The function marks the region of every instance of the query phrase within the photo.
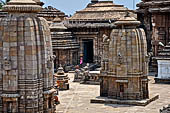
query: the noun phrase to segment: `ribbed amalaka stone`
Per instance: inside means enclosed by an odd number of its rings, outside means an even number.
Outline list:
[[[120,18],[116,23],[115,21],[115,25],[117,25],[117,28],[113,29],[111,33],[110,38],[105,38],[103,41],[104,45],[104,49],[108,50],[109,51],[104,51],[104,54],[102,64],[101,81],[102,79],[101,86],[101,96],[106,96],[117,99],[145,99],[149,97],[148,90],[148,83],[147,74],[148,70],[147,55],[147,49],[145,33],[143,29],[137,28],[135,27],[141,23],[134,18],[128,15],[124,16],[126,17]]]
[[[51,37],[49,27],[45,19],[43,18],[38,18],[36,15],[37,12],[41,11],[42,8],[33,1],[31,0],[12,0],[3,7],[4,11],[8,11],[8,15],[0,20],[0,60],[1,64],[0,69],[0,84],[0,112],[3,113],[11,112],[12,113],[53,113],[55,108],[54,107],[54,100],[53,98],[55,90],[53,88],[53,65],[52,48]]]

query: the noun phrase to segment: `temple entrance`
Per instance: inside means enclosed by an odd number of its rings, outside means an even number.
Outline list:
[[[83,62],[86,63],[93,63],[93,54],[94,56],[93,51],[93,39],[84,39],[83,42],[83,48],[84,46],[83,54],[84,54],[83,58]]]
[[[120,83],[120,90],[119,88],[120,92],[120,99],[123,99],[124,88],[124,84]]]

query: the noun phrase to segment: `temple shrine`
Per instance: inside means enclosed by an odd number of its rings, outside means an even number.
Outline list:
[[[8,5],[3,6],[3,11],[8,12],[6,16],[0,19],[0,64],[1,62],[0,70],[1,74],[0,75],[0,112],[3,113],[47,113],[54,113],[55,109],[54,102],[54,94],[55,92],[53,80],[53,62],[54,58],[53,58],[51,37],[50,30],[47,21],[43,18],[37,17],[37,13],[41,11],[42,7],[35,2],[31,0],[12,0],[6,4]]]

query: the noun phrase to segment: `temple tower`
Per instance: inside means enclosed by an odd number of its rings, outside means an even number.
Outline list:
[[[56,70],[58,68],[60,64],[61,64],[66,72],[68,71],[67,67],[68,67],[72,68],[69,66],[78,64],[78,57],[77,53],[78,55],[79,46],[78,42],[77,42],[75,37],[72,33],[68,31],[67,27],[65,27],[62,21],[59,17],[58,17],[53,20],[53,23],[51,23],[50,27],[52,42],[53,50],[53,54],[57,55],[56,56],[55,65]]]
[[[55,91],[53,88],[53,65],[52,48],[50,32],[48,24],[44,18],[38,18],[36,15],[42,8],[33,1],[31,0],[12,0],[6,4],[3,8],[4,11],[8,12],[8,15],[0,20],[0,113],[8,113],[6,112],[14,113],[54,113],[54,107],[53,96]]]
[[[110,38],[108,36],[104,36],[103,41],[104,53],[102,59],[102,69],[100,79],[101,77],[100,95],[103,96],[110,97],[116,99],[135,99],[139,100],[141,99],[145,99],[149,97],[148,89],[147,68],[148,68],[147,63],[147,47],[145,33],[143,29],[135,28],[141,23],[132,17],[127,14],[114,23],[117,27],[113,29],[111,33]]]

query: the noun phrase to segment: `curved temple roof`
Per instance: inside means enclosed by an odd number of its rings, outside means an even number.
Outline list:
[[[121,15],[125,15],[127,11],[127,8],[126,8],[122,5],[117,5],[112,2],[114,1],[99,1],[95,3],[89,3],[86,8],[80,11],[77,11],[73,16],[68,19],[71,20],[113,20],[117,19],[116,20],[120,18],[121,17],[123,16]],[[132,10],[128,10],[129,11],[132,13],[129,14],[133,16],[134,16],[134,15]]]

